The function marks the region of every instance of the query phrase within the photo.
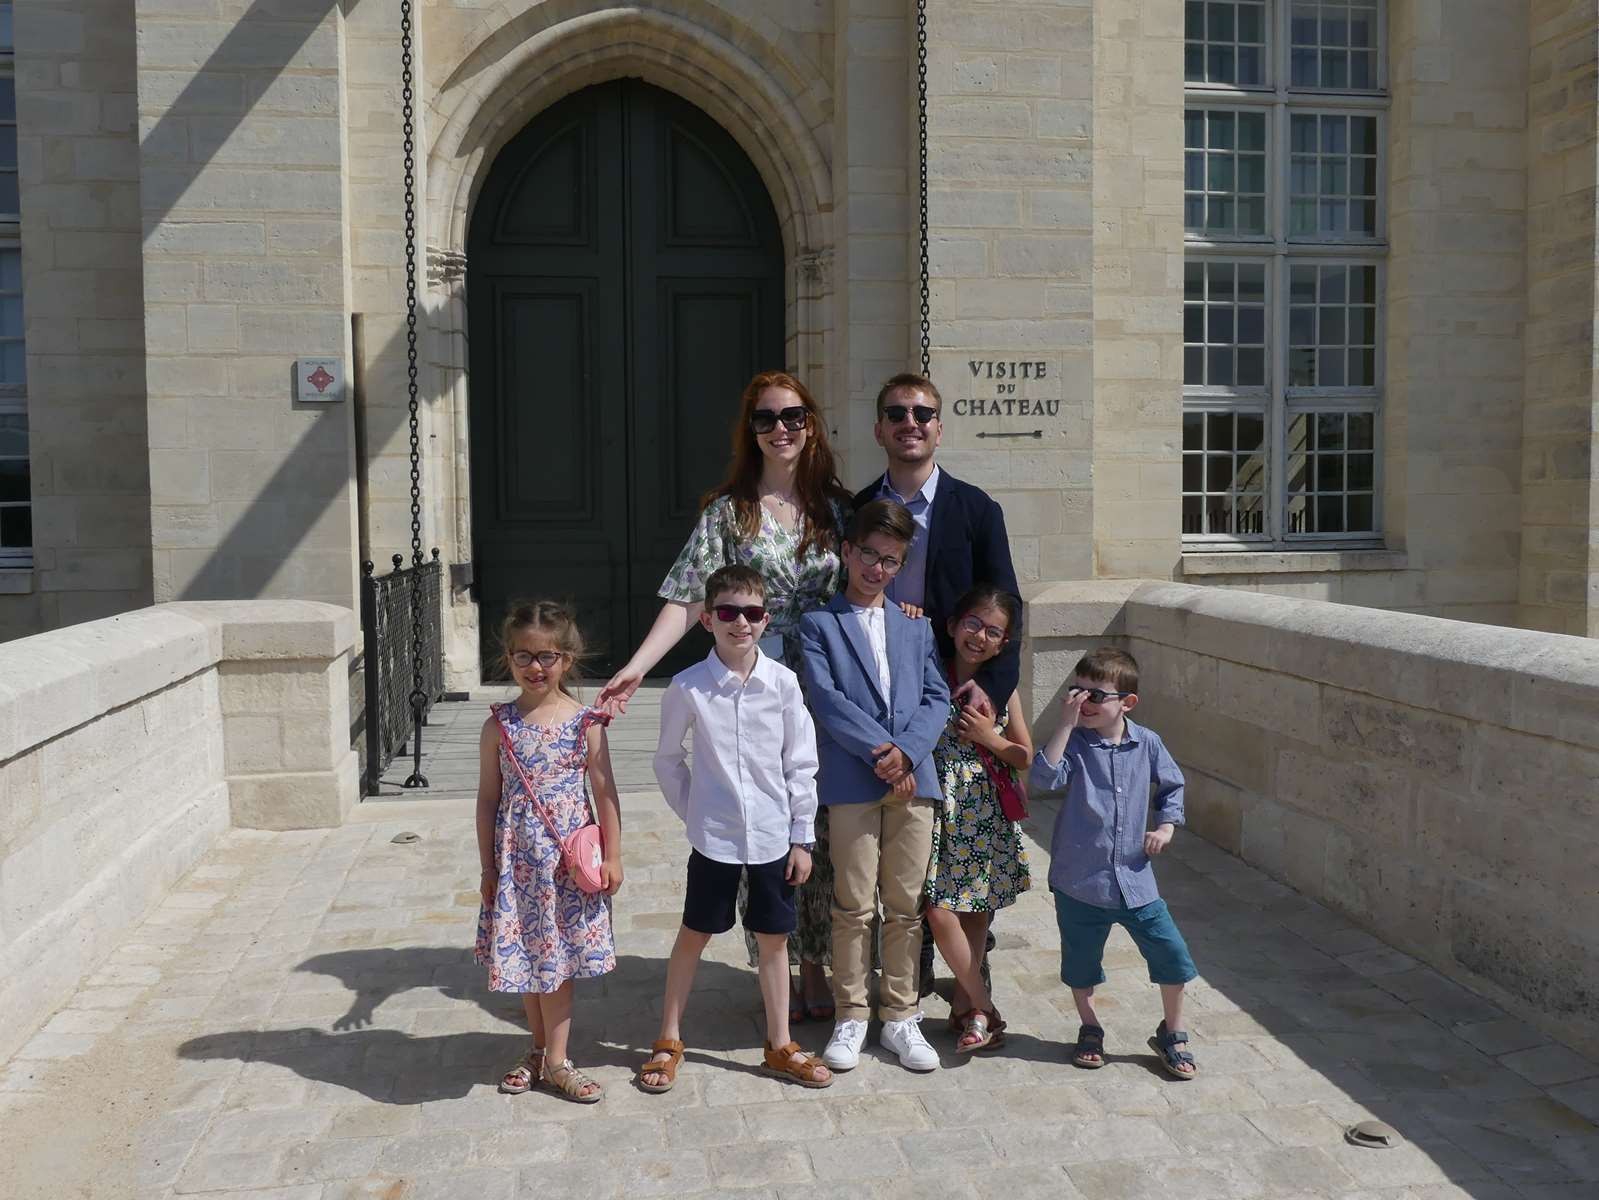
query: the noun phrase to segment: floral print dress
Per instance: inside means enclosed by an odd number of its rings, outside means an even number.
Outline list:
[[[1030,869],[1018,826],[1004,817],[996,791],[974,745],[959,740],[957,723],[961,706],[951,703],[951,719],[933,752],[944,795],[939,817],[934,826],[932,858],[926,893],[930,905],[962,913],[991,912],[1010,905],[1030,886]],[[996,727],[1003,732],[1009,715],[1002,712]]]
[[[719,567],[736,564],[751,566],[761,574],[766,584],[765,603],[772,619],[767,636],[778,635],[783,638],[785,666],[800,673],[799,622],[802,614],[824,607],[844,583],[844,569],[837,548],[847,516],[841,504],[834,504],[835,527],[832,549],[811,546],[802,560],[797,556],[804,532],[786,529],[760,504],[760,529],[753,540],[744,540],[732,499],[720,496],[704,509],[689,539],[657,592],[662,599],[684,603],[703,601],[706,581]]]
[[[810,547],[803,559],[797,556],[804,532],[784,528],[761,504],[759,530],[754,540],[744,540],[732,500],[724,495],[707,506],[657,594],[665,600],[687,603],[703,601],[706,580],[720,567],[737,563],[755,568],[762,576],[766,586],[765,603],[772,619],[766,635],[782,637],[784,665],[802,676],[799,625],[802,614],[824,607],[844,584],[844,567],[837,548],[848,517],[843,504],[834,503],[833,548]],[[790,958],[826,964],[830,961],[833,876],[829,847],[826,804],[817,811],[812,873],[797,893],[797,930],[790,938]],[[754,937],[745,932],[750,964],[755,965],[758,955]],[[741,880],[739,909],[744,911],[748,883]]]
[[[494,830],[498,878],[493,907],[480,909],[474,958],[489,969],[490,991],[546,994],[556,991],[567,979],[600,976],[616,967],[609,896],[582,892],[561,863],[559,847],[531,802],[503,741],[499,748],[502,789]],[[514,701],[492,708],[509,737],[524,772],[563,837],[592,819],[585,786],[587,763],[587,731],[594,723],[608,724],[608,716],[587,706],[557,727],[525,723]]]

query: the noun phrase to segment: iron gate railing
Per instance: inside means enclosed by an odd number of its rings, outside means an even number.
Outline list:
[[[393,572],[375,577],[373,562],[362,563],[361,603],[363,632],[365,753],[363,795],[376,795],[383,771],[420,731],[413,699],[413,646],[419,645],[421,653],[422,721],[443,692],[441,617],[443,567],[436,547],[430,561],[406,568],[401,555],[393,555]],[[413,637],[413,614],[420,607],[420,637]],[[412,583],[419,584],[421,605],[412,605]]]

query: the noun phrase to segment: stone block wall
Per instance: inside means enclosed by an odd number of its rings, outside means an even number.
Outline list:
[[[1599,898],[1591,882],[1599,851],[1599,645],[1585,639],[1315,602],[1161,583],[1099,582],[1045,590],[1028,607],[1034,652],[1028,693],[1040,741],[1057,724],[1051,709],[1082,648],[1112,640],[1138,657],[1142,673],[1138,716],[1163,736],[1187,775],[1188,821],[1194,832],[1363,924],[1384,939],[1576,1045],[1599,1035]]]
[[[988,490],[1004,507],[1019,581],[1087,577],[1094,573],[1094,525],[1090,465],[1095,448],[1094,255],[1095,5],[1087,0],[1042,0],[999,6],[974,0],[929,0],[929,239],[932,286],[932,372],[944,395],[943,461],[953,473]]]
[[[19,186],[23,218],[22,259],[32,475],[34,561],[32,569],[0,572],[0,641],[149,604],[151,596],[150,522],[145,399],[133,12],[125,0],[58,0],[15,6]]]
[[[301,404],[294,399],[293,363],[303,357],[332,357],[350,363],[342,6],[331,3],[256,3],[240,0],[198,5],[181,0],[136,0],[139,134],[137,163],[142,223],[154,592],[156,600],[197,600],[251,596],[301,597],[354,606],[356,573],[352,416],[350,401]]]
[[[0,1057],[8,1055],[200,858],[228,825],[281,829],[337,825],[357,799],[356,756],[349,744],[348,663],[356,625],[349,611],[300,601],[166,604],[0,645],[0,1012]]]
[[[1527,148],[1527,268],[1529,276],[1526,351],[1526,392],[1522,410],[1520,622],[1530,627],[1599,637],[1599,404],[1595,397],[1596,205],[1599,51],[1594,5],[1570,0],[1542,0],[1531,5],[1529,121]]]

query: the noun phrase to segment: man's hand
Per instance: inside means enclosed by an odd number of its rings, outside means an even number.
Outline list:
[[[920,607],[907,603],[899,602],[899,606],[906,617],[913,620],[921,619],[924,615],[924,610]]]
[[[1170,842],[1174,832],[1174,826],[1170,823],[1164,823],[1154,830],[1147,832],[1144,837],[1144,849],[1147,856],[1153,857],[1161,853]]]
[[[878,778],[884,782],[894,784],[911,770],[911,765],[903,751],[892,743],[884,743],[874,748],[872,752],[875,760],[874,771]]]
[[[792,844],[785,872],[785,881],[796,887],[806,882],[812,872],[812,855],[802,846]]]
[[[601,868],[601,875],[604,894],[613,896],[618,892],[623,882],[623,868],[620,859],[607,858],[602,861]]]
[[[952,697],[956,702],[974,709],[990,718],[995,718],[997,711],[992,700],[984,690],[975,680],[970,680],[956,689]]]

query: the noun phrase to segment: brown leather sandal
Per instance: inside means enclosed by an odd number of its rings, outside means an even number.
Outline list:
[[[764,1045],[764,1068],[768,1073],[792,1080],[804,1087],[816,1089],[829,1087],[833,1081],[832,1073],[817,1056],[804,1052],[798,1043],[792,1041],[783,1046],[774,1049],[769,1042]]]
[[[639,1086],[645,1092],[656,1094],[667,1092],[675,1085],[675,1076],[683,1059],[684,1043],[678,1040],[660,1039],[653,1044],[651,1052],[652,1057],[638,1068]],[[651,1074],[665,1076],[665,1084],[647,1083],[644,1077]],[[671,1056],[664,1060],[654,1060],[653,1055],[657,1053],[667,1053]]]

